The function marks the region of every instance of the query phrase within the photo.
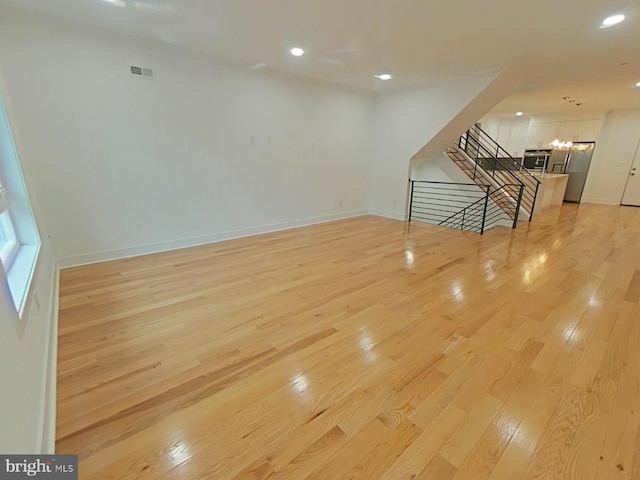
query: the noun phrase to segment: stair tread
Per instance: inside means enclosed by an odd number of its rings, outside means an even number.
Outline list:
[[[493,203],[497,206],[511,219],[515,219],[515,209],[517,202],[518,195],[517,186],[508,191],[508,183],[511,179],[508,173],[495,170],[492,172],[486,170],[480,162],[476,163],[472,163],[457,147],[450,147],[444,152],[459,168],[479,185],[483,183],[493,184],[494,182],[501,185],[504,190],[495,191],[490,193],[490,197]],[[529,214],[531,207],[522,202],[520,207]],[[495,157],[488,157],[481,160],[488,161],[495,160]]]

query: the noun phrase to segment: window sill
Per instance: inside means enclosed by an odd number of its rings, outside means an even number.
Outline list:
[[[21,245],[7,273],[7,278],[10,291],[20,318],[22,318],[23,313],[35,270],[36,262],[40,248],[39,244],[35,245]]]

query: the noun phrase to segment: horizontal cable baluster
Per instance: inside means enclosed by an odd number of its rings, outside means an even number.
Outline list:
[[[409,219],[431,223],[452,228],[482,233],[485,222],[485,204],[490,191],[490,185],[474,183],[436,182],[411,180],[411,198]]]

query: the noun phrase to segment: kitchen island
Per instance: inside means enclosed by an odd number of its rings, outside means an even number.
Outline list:
[[[530,172],[534,177],[541,182],[538,192],[534,209],[534,213],[538,213],[544,208],[548,206],[558,206],[562,205],[569,176],[568,174],[541,173],[537,172]]]

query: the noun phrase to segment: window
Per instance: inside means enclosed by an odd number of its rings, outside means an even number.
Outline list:
[[[0,182],[0,261],[7,272],[11,264],[15,257],[19,247],[14,227],[9,214],[8,205],[8,200],[6,191]]]
[[[10,120],[13,116],[8,114],[12,111],[5,95],[6,87],[2,73],[0,70],[0,264],[6,275],[0,275],[3,280],[6,276],[7,285],[0,285],[0,289],[7,286],[15,304],[15,311],[19,318],[23,315],[40,248],[40,240],[26,189],[16,146],[16,135]]]

